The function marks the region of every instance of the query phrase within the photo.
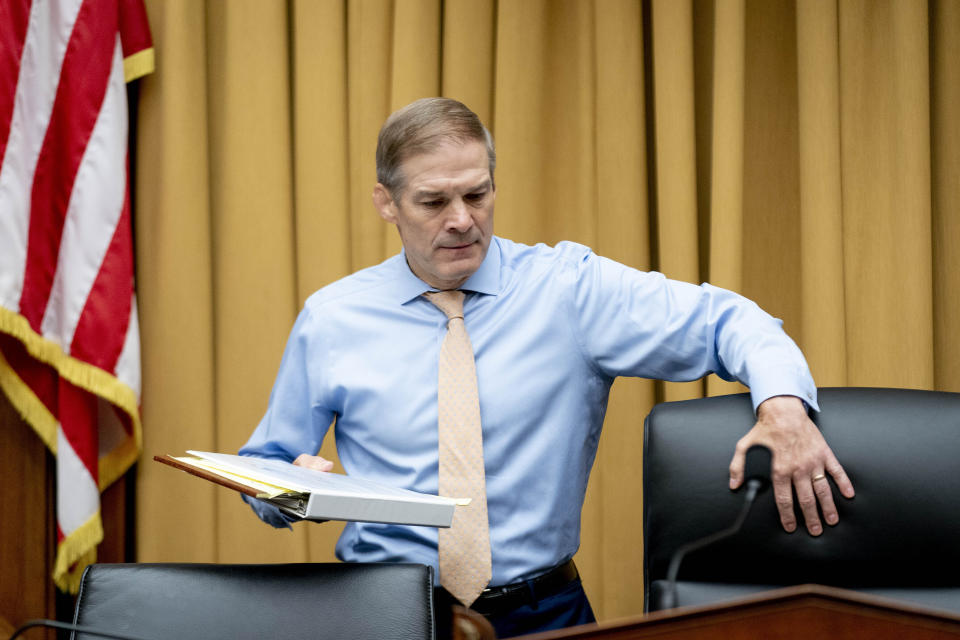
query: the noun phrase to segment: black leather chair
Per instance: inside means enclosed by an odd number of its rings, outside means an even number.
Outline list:
[[[847,588],[960,613],[960,394],[896,389],[830,388],[819,391],[820,412],[812,416],[854,484],[856,498],[845,500],[830,480],[841,522],[814,538],[801,526],[791,535],[782,530],[770,490],[759,497],[738,535],[689,553],[679,567],[675,603],[680,606],[712,603],[772,588],[811,583]],[[671,557],[680,546],[730,526],[740,509],[743,491],[731,492],[727,489],[728,467],[736,441],[756,422],[748,394],[743,394],[656,405],[645,421],[644,490],[645,607],[649,611],[665,608],[666,578]]]
[[[418,639],[430,640],[435,637],[433,605],[433,576],[431,567],[412,564],[340,564],[219,565],[215,564],[97,564],[89,566],[82,577],[73,624],[141,638],[203,639],[207,640],[255,638]],[[85,639],[95,636],[77,633]]]

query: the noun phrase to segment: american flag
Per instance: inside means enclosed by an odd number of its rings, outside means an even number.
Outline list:
[[[83,568],[96,559],[96,547],[102,539],[99,493],[126,471],[139,455],[141,438],[139,411],[140,379],[139,335],[135,297],[127,150],[128,130],[126,82],[153,71],[153,50],[142,0],[0,0],[0,388],[56,457],[58,545],[53,577],[60,589],[76,591]]]

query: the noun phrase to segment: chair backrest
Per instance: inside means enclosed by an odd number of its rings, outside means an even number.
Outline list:
[[[820,411],[812,416],[854,484],[857,497],[847,501],[831,483],[841,523],[812,538],[801,525],[792,535],[782,531],[770,491],[760,496],[738,535],[688,554],[680,567],[676,591],[678,605],[706,604],[770,588],[816,582],[905,600],[960,612],[960,394],[896,389],[832,388],[819,390]],[[668,564],[677,547],[730,526],[739,510],[743,495],[727,490],[728,467],[736,441],[756,422],[748,394],[657,404],[646,419],[644,455],[644,548],[645,606],[648,611],[662,608]]]
[[[219,564],[94,564],[84,571],[73,622],[77,625],[144,638],[202,638],[207,640],[252,638],[423,639],[434,639],[433,578],[431,567],[413,564],[316,564],[233,565]]]

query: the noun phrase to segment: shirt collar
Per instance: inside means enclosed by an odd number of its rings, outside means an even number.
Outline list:
[[[498,239],[493,237],[488,248],[485,258],[478,269],[459,289],[490,295],[498,295],[500,288],[501,254]],[[398,276],[394,292],[397,304],[404,304],[416,298],[426,291],[435,289],[417,277],[410,269],[406,261],[405,252],[401,251],[400,255],[395,256],[397,266]]]

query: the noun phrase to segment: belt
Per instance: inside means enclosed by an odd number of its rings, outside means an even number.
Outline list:
[[[580,577],[574,562],[570,560],[532,579],[499,587],[490,587],[484,590],[470,608],[486,616],[496,616],[504,614],[525,605],[530,605],[559,592],[573,581]]]

